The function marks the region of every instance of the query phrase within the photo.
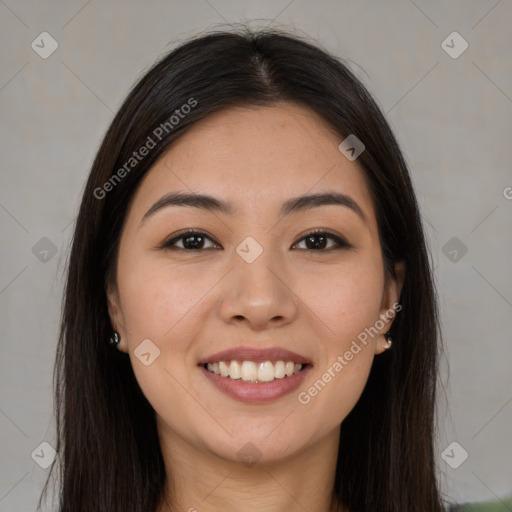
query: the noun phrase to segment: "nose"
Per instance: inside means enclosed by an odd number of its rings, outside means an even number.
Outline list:
[[[233,259],[233,267],[224,283],[223,293],[220,312],[224,321],[230,323],[247,323],[252,330],[262,330],[285,325],[291,322],[297,317],[299,300],[293,290],[293,278],[290,272],[285,268],[285,264],[268,250],[264,250],[256,260],[249,263],[235,253]]]

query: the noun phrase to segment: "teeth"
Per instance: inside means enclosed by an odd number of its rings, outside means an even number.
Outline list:
[[[232,379],[240,379],[241,377],[241,369],[240,364],[236,361],[232,361],[229,367],[229,377]]]
[[[210,371],[216,374],[219,374],[220,372],[218,363],[208,363],[207,368]]]
[[[229,368],[224,361],[220,361],[222,362],[219,362],[220,375],[223,377],[228,377],[230,372]]]
[[[259,364],[257,376],[257,380],[263,382],[269,382],[274,380],[275,376],[275,372],[274,365],[270,361],[266,361]]]
[[[241,368],[241,376],[243,381],[255,381],[258,376],[258,369],[256,363],[249,361],[243,361]]]
[[[286,374],[285,369],[285,363],[282,361],[277,361],[274,366],[275,374],[275,378],[281,378],[285,377]]]
[[[300,372],[304,365],[290,361],[277,361],[274,363],[267,361],[258,363],[251,361],[244,361],[240,363],[237,361],[221,361],[217,363],[207,363],[206,368],[213,373],[225,377],[233,379],[240,379],[246,382],[270,382],[276,379],[280,379],[286,376],[289,377]]]

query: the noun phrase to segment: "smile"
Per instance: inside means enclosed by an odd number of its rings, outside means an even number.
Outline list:
[[[238,346],[205,356],[198,361],[198,368],[206,378],[207,382],[222,393],[237,401],[255,404],[269,403],[289,395],[299,387],[313,368],[312,361],[305,356],[281,347],[262,347]]]

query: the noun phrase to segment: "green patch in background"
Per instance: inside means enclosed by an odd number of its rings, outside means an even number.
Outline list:
[[[503,499],[499,501],[487,502],[475,503],[471,503],[460,505],[456,505],[451,507],[449,512],[512,512],[512,499]]]

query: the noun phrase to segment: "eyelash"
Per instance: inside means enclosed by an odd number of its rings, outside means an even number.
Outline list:
[[[309,237],[322,235],[329,239],[333,240],[339,245],[336,247],[332,247],[329,249],[299,249],[302,250],[306,250],[310,252],[330,252],[334,250],[347,249],[354,247],[340,237],[328,231],[319,229],[315,229],[305,234],[294,246],[301,242]],[[189,249],[173,246],[176,242],[190,236],[199,236],[207,238],[213,241],[206,233],[196,230],[190,229],[192,230],[185,230],[179,233],[171,239],[165,242],[161,247],[163,249],[184,251],[191,252],[196,251],[200,252],[212,248],[202,249]]]

